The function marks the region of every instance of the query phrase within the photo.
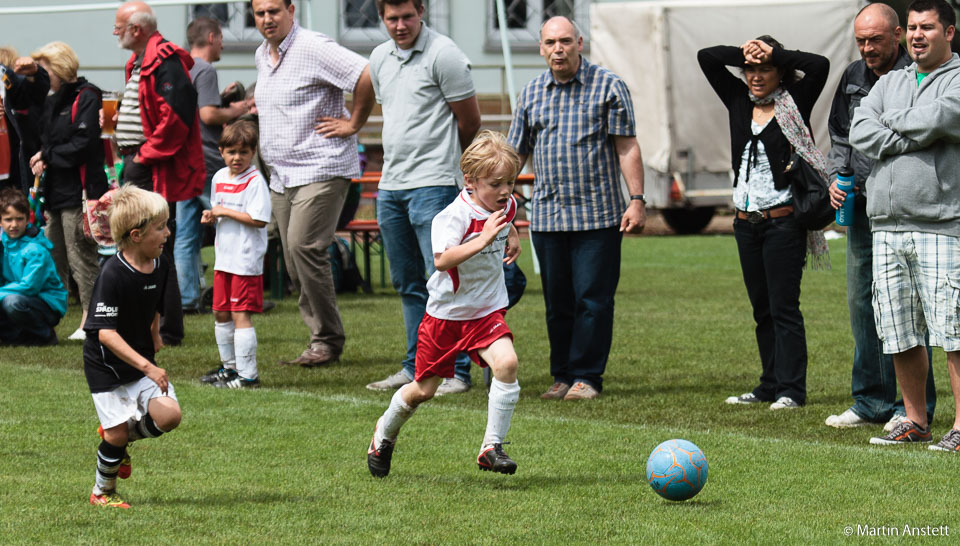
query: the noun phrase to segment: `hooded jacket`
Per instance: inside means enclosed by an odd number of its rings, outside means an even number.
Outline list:
[[[41,156],[46,164],[44,179],[44,194],[47,208],[54,211],[81,206],[81,170],[85,168],[87,195],[88,199],[97,199],[107,190],[107,178],[103,167],[105,158],[104,142],[100,137],[98,112],[101,107],[101,90],[81,77],[75,82],[62,84],[58,92],[48,97],[41,121]],[[73,114],[74,103],[77,107],[75,118]]]
[[[915,231],[960,236],[960,57],[954,53],[951,59],[926,76],[918,86],[916,62],[902,70],[892,71],[880,78],[855,112],[850,132],[850,143],[855,149],[876,161],[867,181],[867,213],[874,231]]]
[[[195,64],[188,52],[163,38],[158,31],[150,37],[145,49],[141,67],[138,94],[145,141],[138,151],[139,161],[152,168],[154,189],[170,202],[183,201],[199,196],[202,192],[206,174],[202,149],[196,90],[189,76],[189,69]],[[135,52],[126,64],[126,81],[130,78],[136,58]]]
[[[835,93],[828,120],[828,126],[831,142],[831,148],[827,156],[828,172],[832,180],[844,165],[851,167],[855,174],[855,185],[859,188],[858,195],[865,195],[866,182],[873,166],[873,160],[852,149],[848,140],[851,122],[854,112],[876,83],[879,78],[866,64],[862,58],[850,64],[844,71]],[[898,56],[891,70],[899,70],[911,64],[911,60],[905,48],[901,44],[898,48]]]
[[[62,317],[66,313],[68,293],[59,277],[51,254],[52,244],[45,236],[42,229],[29,226],[24,235],[16,239],[11,239],[4,231],[0,236],[3,248],[2,267],[3,284],[0,288],[0,299],[8,295],[14,294],[39,298]]]
[[[0,181],[0,186],[12,185],[26,192],[33,184],[33,175],[29,167],[29,149],[24,147],[24,139],[29,140],[30,128],[23,124],[30,121],[28,113],[34,108],[42,106],[49,89],[49,76],[45,69],[38,66],[37,72],[31,77],[16,74],[11,67],[0,65],[0,85],[4,86],[3,114],[6,118],[9,134],[11,158],[11,170],[9,180]]]

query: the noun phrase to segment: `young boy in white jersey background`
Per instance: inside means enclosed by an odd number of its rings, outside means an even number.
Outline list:
[[[86,335],[83,351],[84,371],[101,425],[98,432],[102,440],[98,449],[96,480],[89,502],[95,505],[119,508],[131,507],[116,494],[116,479],[130,477],[131,467],[127,444],[135,440],[157,437],[176,428],[181,421],[181,410],[166,372],[155,364],[155,355],[163,346],[159,331],[159,319],[164,310],[164,290],[172,264],[160,255],[170,233],[167,224],[169,210],[166,200],[158,194],[129,185],[117,191],[110,208],[110,227],[117,243],[118,252],[104,263],[95,283],[84,328]]]
[[[368,452],[368,467],[372,475],[383,478],[389,474],[393,451],[399,430],[420,404],[432,398],[443,378],[453,378],[456,354],[466,351],[479,366],[492,368],[493,378],[489,394],[487,427],[477,460],[480,469],[509,474],[516,472],[517,465],[502,449],[520,391],[517,376],[518,361],[513,344],[513,336],[504,320],[508,299],[503,273],[503,263],[513,263],[520,253],[519,235],[512,223],[518,207],[512,195],[515,180],[521,166],[515,151],[500,133],[483,131],[462,155],[460,165],[465,177],[465,187],[455,200],[434,218],[430,229],[436,270],[427,283],[429,295],[425,315],[419,327],[414,381],[397,390],[383,416],[378,420]]]
[[[202,212],[201,224],[216,224],[213,309],[215,321],[215,336],[222,365],[203,376],[202,381],[222,388],[255,388],[260,386],[257,367],[257,339],[250,313],[261,313],[263,308],[263,262],[267,247],[266,227],[271,215],[271,204],[267,185],[257,169],[250,164],[257,151],[258,135],[256,126],[250,121],[238,121],[224,128],[218,146],[227,166],[216,173],[212,180],[212,208]]]

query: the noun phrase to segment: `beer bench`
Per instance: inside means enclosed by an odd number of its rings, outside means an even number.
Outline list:
[[[357,246],[361,248],[363,255],[362,264],[363,289],[365,293],[372,293],[372,281],[371,258],[372,254],[377,254],[380,259],[380,287],[385,289],[385,263],[386,259],[378,222],[376,219],[353,219],[340,232],[349,234],[352,254],[357,257]],[[377,187],[382,173],[374,171],[367,171],[359,178],[353,179],[351,183],[364,185],[361,197],[375,201],[377,197]],[[534,174],[520,174],[517,180],[517,185],[532,185],[534,181]],[[529,228],[530,222],[526,220],[515,220],[514,225],[518,231]],[[524,207],[529,200],[515,191],[515,196],[520,207]]]

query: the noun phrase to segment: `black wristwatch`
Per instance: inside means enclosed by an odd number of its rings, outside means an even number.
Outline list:
[[[646,204],[647,202],[645,195],[646,194],[633,194],[635,195],[630,195],[630,200],[639,200]]]

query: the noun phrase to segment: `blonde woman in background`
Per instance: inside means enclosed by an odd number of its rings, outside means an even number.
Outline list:
[[[66,286],[71,272],[77,285],[83,312],[79,327],[68,339],[81,341],[85,337],[83,329],[92,290],[99,270],[97,245],[83,235],[82,190],[85,183],[88,199],[98,198],[107,190],[107,178],[104,169],[105,151],[100,135],[98,112],[101,107],[101,90],[77,74],[79,64],[77,56],[70,46],[62,42],[50,42],[31,55],[50,75],[51,93],[47,98],[40,122],[42,149],[30,158],[30,165],[34,174],[44,174],[43,184],[48,222],[46,234],[54,246],[52,253],[59,274]]]

